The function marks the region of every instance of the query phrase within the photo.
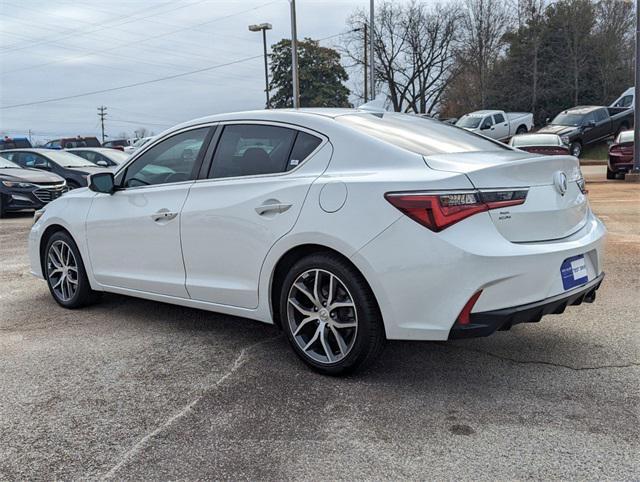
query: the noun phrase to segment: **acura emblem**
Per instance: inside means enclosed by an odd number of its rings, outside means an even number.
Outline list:
[[[568,183],[566,174],[562,171],[559,171],[554,174],[554,184],[558,192],[563,196],[567,192],[568,188]]]

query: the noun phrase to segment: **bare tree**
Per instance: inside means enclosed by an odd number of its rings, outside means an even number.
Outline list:
[[[475,78],[475,88],[480,108],[487,107],[488,81],[491,70],[504,49],[504,35],[510,27],[512,20],[509,9],[505,0],[465,0],[462,18],[462,33],[460,45],[460,56],[464,64],[470,66]]]
[[[374,37],[376,74],[376,81],[386,92],[395,111],[422,113],[433,113],[437,108],[443,92],[453,72],[453,47],[457,23],[459,19],[458,9],[454,6],[437,4],[431,7],[415,1],[408,4],[398,4],[387,0],[377,7]],[[357,65],[364,65],[364,51],[361,32],[350,34],[344,41],[343,54]],[[357,11],[348,21],[351,30],[359,28],[367,21],[365,12]]]
[[[603,99],[608,99],[617,94],[614,90],[619,84],[621,78],[629,78],[633,72],[634,41],[633,34],[635,24],[634,19],[634,6],[632,2],[620,0],[600,0],[595,5],[595,15],[596,23],[594,28],[595,46],[599,61],[595,64],[599,74],[602,91],[601,94]]]

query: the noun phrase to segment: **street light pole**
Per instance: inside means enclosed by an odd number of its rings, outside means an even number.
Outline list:
[[[295,0],[290,0],[291,32],[292,70],[293,98],[293,106],[295,109],[299,108],[299,87],[298,66],[297,43],[296,11],[295,8]]]
[[[374,63],[375,65],[374,52],[374,42],[375,34],[374,13],[375,13],[374,6],[374,0],[370,0],[370,10],[369,35],[369,63],[370,71],[369,75],[370,79],[370,98],[374,101],[376,97],[375,86],[375,70]]]
[[[265,82],[266,104],[266,109],[269,109],[269,86],[268,63],[267,50],[266,35],[266,31],[272,29],[272,25],[269,23],[261,23],[263,24],[251,25],[248,27],[250,31],[255,32],[262,31],[263,39],[264,62],[265,76]]]

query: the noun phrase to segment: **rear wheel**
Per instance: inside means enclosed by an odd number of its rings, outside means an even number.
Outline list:
[[[91,289],[79,251],[73,239],[65,232],[60,231],[55,233],[48,239],[45,252],[44,270],[50,292],[57,303],[66,308],[78,308],[93,303],[97,298],[97,293]]]
[[[606,178],[610,180],[615,179],[616,179],[616,175],[615,171],[612,171],[608,166],[607,169]]]
[[[516,131],[516,135],[518,135],[526,133],[528,131],[526,126],[522,125],[518,127]]]
[[[582,153],[582,146],[581,142],[577,141],[576,142],[572,142],[570,145],[570,152],[572,156],[579,157]]]
[[[280,317],[285,332],[295,352],[305,363],[318,372],[331,375],[342,374],[365,368],[375,360],[382,350],[385,338],[382,320],[374,295],[361,274],[339,256],[329,253],[319,253],[304,258],[296,263],[283,282],[280,298]]]

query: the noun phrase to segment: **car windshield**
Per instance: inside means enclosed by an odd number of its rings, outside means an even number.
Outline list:
[[[470,116],[466,115],[459,119],[455,124],[456,126],[464,128],[477,128],[482,120],[482,117],[476,116]]]
[[[12,162],[5,158],[0,156],[0,168],[20,168],[20,166]]]
[[[514,136],[511,141],[511,145],[514,147],[529,146],[557,146],[562,144],[559,136],[551,134],[531,134],[529,135],[522,135]]]
[[[445,124],[435,120],[405,114],[393,113],[366,113],[337,116],[336,120],[353,128],[358,131],[396,146],[421,155],[429,155],[445,153],[453,153],[508,150],[507,146],[451,125]]]
[[[584,118],[583,114],[560,113],[555,117],[551,123],[552,125],[569,126],[578,126],[582,125],[582,122]]]
[[[122,152],[123,151],[109,149],[109,150],[100,151],[101,154],[118,164],[122,163],[129,158],[129,154]]]
[[[75,155],[68,152],[62,151],[55,151],[53,150],[49,152],[46,152],[46,156],[59,165],[65,167],[94,167],[96,166],[83,158]]]

